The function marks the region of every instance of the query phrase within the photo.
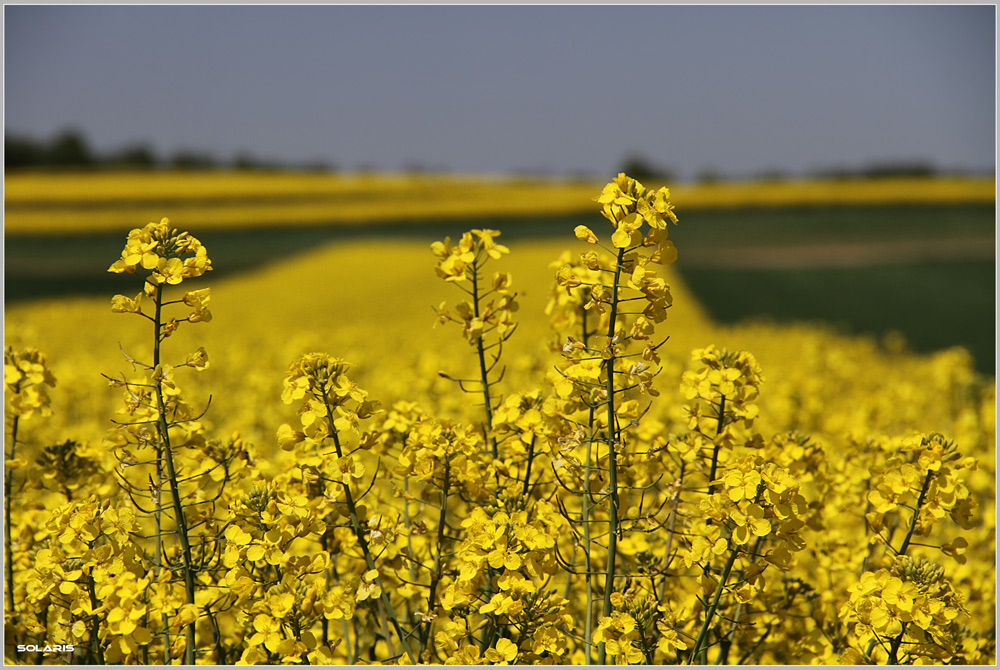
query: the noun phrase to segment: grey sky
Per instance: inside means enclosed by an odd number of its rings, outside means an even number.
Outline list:
[[[5,6],[5,122],[7,133],[25,133],[44,140],[68,125],[82,129],[94,147],[105,152],[134,141],[149,141],[160,155],[184,148],[204,149],[225,160],[245,149],[259,157],[298,162],[321,159],[345,168],[399,169],[411,165],[475,172],[534,171],[612,173],[632,151],[690,177],[707,168],[735,176],[773,170],[796,172],[893,160],[926,159],[945,169],[993,169],[995,153],[995,6],[973,6],[675,6],[222,6]]]

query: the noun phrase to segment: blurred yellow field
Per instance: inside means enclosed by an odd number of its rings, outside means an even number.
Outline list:
[[[159,172],[129,173],[108,172],[102,173],[13,173],[5,177],[5,231],[7,235],[105,232],[135,227],[137,221],[157,220],[167,210],[176,221],[197,221],[202,230],[293,225],[360,224],[382,221],[401,221],[498,216],[549,216],[591,211],[593,194],[601,187],[596,182],[549,179],[463,177],[427,175],[337,175],[279,172]],[[937,178],[925,179],[821,180],[681,184],[671,187],[673,200],[683,209],[852,204],[933,203],[985,203],[995,199],[995,181],[984,178]]]
[[[305,351],[322,350],[354,362],[360,380],[387,400],[404,399],[415,384],[442,391],[449,386],[435,375],[445,362],[454,365],[458,374],[468,373],[474,362],[467,347],[435,324],[432,306],[455,297],[434,275],[429,245],[407,241],[377,240],[333,244],[274,264],[252,274],[212,282],[210,274],[191,284],[212,286],[213,322],[178,331],[167,343],[180,354],[201,344],[210,352],[213,364],[198,380],[206,388],[244,388],[254,380],[267,380],[277,399],[278,380],[291,359]],[[859,372],[876,366],[903,381],[934,373],[935,360],[964,361],[958,351],[929,356],[887,353],[873,338],[850,338],[813,326],[767,326],[728,328],[712,324],[676,275],[668,272],[674,302],[668,321],[670,341],[663,351],[677,377],[691,350],[710,341],[722,347],[750,349],[778,381],[787,375],[806,380],[803,364],[832,360],[850,367],[842,373],[858,382],[870,376]],[[142,345],[146,335],[124,316],[110,313],[109,298],[68,298],[15,305],[6,310],[7,344],[30,344],[46,352],[58,377],[74,379],[60,384],[66,394],[85,388],[78,399],[67,394],[65,410],[72,413],[82,400],[103,398],[107,408],[79,413],[94,420],[92,439],[99,438],[117,396],[94,371],[115,372],[122,364],[119,341],[127,352]],[[553,333],[544,313],[560,253],[580,245],[573,241],[546,240],[517,243],[500,267],[512,273],[521,307],[517,315],[520,326],[506,353],[516,361],[507,384],[513,389],[532,377]],[[209,420],[225,430],[247,430],[242,409],[250,411],[235,393],[215,393]],[[912,421],[932,423],[931,416],[904,403],[885,429]],[[253,440],[266,442],[272,435],[262,426],[262,433],[248,433]],[[875,374],[871,383],[891,385]]]

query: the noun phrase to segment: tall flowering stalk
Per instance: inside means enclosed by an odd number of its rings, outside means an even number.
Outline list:
[[[155,479],[137,484],[122,476],[122,482],[134,500],[145,492],[151,499],[156,529],[156,574],[164,566],[163,487],[168,488],[168,503],[176,530],[172,532],[181,548],[181,562],[178,567],[183,579],[186,605],[194,608],[196,599],[196,567],[192,552],[192,542],[175,450],[186,442],[198,442],[198,417],[183,402],[173,378],[174,367],[191,367],[200,370],[208,366],[207,352],[201,347],[178,366],[167,365],[162,359],[162,344],[181,324],[211,321],[208,289],[188,291],[179,299],[166,300],[165,289],[200,276],[213,268],[206,249],[197,238],[171,227],[168,218],[131,231],[120,259],[110,266],[109,273],[140,275],[144,280],[143,291],[132,298],[117,294],[112,300],[112,312],[136,314],[149,322],[152,332],[152,359],[146,363],[126,354],[126,358],[132,365],[145,371],[145,376],[138,380],[128,380],[123,377],[107,377],[112,385],[125,389],[125,407],[132,420],[119,423],[119,431],[110,441],[121,453],[122,471],[138,463],[131,449],[139,451],[151,446],[155,453],[151,466],[155,472]],[[185,663],[194,664],[196,657],[195,623],[192,617],[186,624]],[[184,318],[167,317],[165,309],[173,305],[184,305],[192,310]],[[163,618],[164,654],[169,655],[169,626],[165,612]],[[172,444],[171,428],[183,436],[180,444]],[[143,301],[153,302],[148,313],[143,307]]]
[[[468,584],[461,577],[447,590],[441,588],[449,583],[454,545],[464,543],[463,529],[456,524],[470,513],[455,499],[470,501],[472,505],[487,497],[495,484],[495,470],[493,464],[483,459],[484,439],[474,425],[463,425],[422,416],[410,424],[397,459],[399,465],[395,472],[413,483],[420,492],[420,510],[427,508],[430,523],[412,517],[407,525],[435,539],[420,550],[415,543],[418,533],[408,537],[407,556],[412,583],[416,583],[426,571],[427,587],[426,600],[414,614],[420,619],[421,662],[440,661],[442,648],[461,644],[455,638],[463,638],[465,630],[459,631],[443,622],[439,614],[444,609],[451,609],[456,603],[469,604],[462,599],[481,586],[482,570],[473,570]],[[436,636],[431,634],[435,625],[439,631]],[[443,635],[447,642],[438,640]],[[403,511],[408,514],[408,504]]]
[[[764,539],[781,527],[781,536],[787,540],[770,557],[770,562],[785,565],[791,553],[802,547],[795,539],[805,505],[795,481],[769,463],[763,467],[760,456],[733,462],[733,452],[747,441],[744,429],[751,427],[758,411],[755,403],[763,377],[755,358],[748,352],[719,351],[711,346],[692,352],[692,359],[699,367],[683,374],[681,392],[693,403],[684,407],[690,432],[683,436],[683,446],[677,448],[695,461],[693,470],[703,475],[700,491],[707,497],[699,504],[699,512],[708,517],[689,526],[694,532],[684,559],[688,566],[700,566],[705,576],[701,621],[687,658],[689,663],[706,663],[710,635],[714,628],[738,560],[752,561],[762,555]],[[731,638],[718,631],[721,663],[728,652]],[[764,568],[753,565],[744,572],[757,576]],[[722,567],[716,567],[712,561],[724,556]],[[737,615],[731,631],[739,624]]]
[[[362,435],[357,446],[349,451],[342,434],[348,432],[360,433],[360,422],[380,410],[378,402],[368,399],[368,394],[346,376],[351,363],[320,353],[304,355],[292,363],[285,378],[282,400],[288,404],[301,401],[299,413],[303,431],[294,431],[286,423],[279,432],[279,439],[287,449],[300,442],[306,442],[322,449],[331,441],[334,451],[325,453],[319,465],[310,468],[310,475],[326,489],[328,484],[335,485],[326,493],[346,506],[349,524],[362,555],[366,570],[363,576],[363,585],[357,597],[359,602],[368,598],[379,598],[386,619],[396,632],[397,638],[410,663],[417,663],[418,657],[411,649],[408,633],[404,631],[378,570],[370,543],[371,536],[381,533],[378,526],[362,515],[357,487],[365,475],[365,467],[355,452],[372,446],[372,435]]]
[[[513,334],[516,328],[512,313],[517,310],[516,294],[511,291],[511,277],[509,273],[495,272],[487,285],[483,268],[489,260],[497,260],[510,251],[507,247],[494,241],[499,231],[477,229],[463,234],[456,245],[452,245],[450,238],[432,244],[432,251],[438,259],[437,274],[446,281],[453,283],[468,295],[469,299],[456,303],[453,314],[442,304],[436,309],[440,323],[454,322],[461,325],[466,339],[476,349],[479,377],[473,380],[457,379],[464,392],[468,383],[478,384],[482,395],[485,416],[484,433],[491,447],[492,456],[495,461],[499,456],[496,436],[492,432],[494,406],[496,401],[492,388],[503,375],[503,370],[496,372],[504,344]]]
[[[850,590],[850,602],[842,608],[842,615],[857,622],[857,635],[870,635],[868,644],[860,655],[854,650],[848,659],[868,663],[875,662],[873,652],[879,648],[890,665],[924,656],[934,659],[952,654],[956,644],[958,621],[966,609],[939,565],[926,559],[914,559],[909,555],[916,535],[929,535],[931,527],[948,516],[965,530],[974,527],[970,516],[975,506],[959,472],[977,468],[976,459],[962,456],[954,443],[938,433],[916,434],[888,446],[888,454],[884,461],[872,467],[868,500],[870,508],[864,517],[872,535],[872,545],[883,545],[885,553],[879,569],[864,571]],[[939,548],[964,563],[965,538],[959,537]],[[893,530],[906,528],[897,547],[893,541]]]
[[[623,532],[619,459],[628,449],[628,427],[638,425],[640,399],[658,394],[651,384],[658,371],[653,368],[659,361],[658,349],[666,340],[656,343],[653,337],[655,325],[665,320],[672,298],[666,282],[656,275],[655,266],[675,262],[678,253],[668,237],[667,222],[677,222],[667,187],[649,191],[641,183],[621,173],[596,197],[603,215],[612,225],[611,248],[602,245],[597,234],[582,224],[575,229],[576,238],[604,249],[609,254],[604,257],[593,251],[581,255],[581,266],[599,274],[596,278],[581,278],[581,270],[567,263],[557,271],[557,282],[569,292],[583,286],[588,299],[583,308],[599,313],[598,321],[605,334],[603,340],[589,341],[585,324],[582,341],[569,336],[561,350],[571,364],[550,377],[560,398],[576,398],[589,411],[587,471],[591,470],[590,445],[594,440],[594,427],[603,423],[606,466],[597,468],[607,479],[601,494],[607,512],[606,565],[603,593],[602,621],[611,620],[617,572],[617,544]],[[589,565],[590,524],[589,481],[584,483],[583,520]],[[592,638],[599,643],[598,662],[604,664],[608,648],[600,634]],[[587,568],[589,601],[591,568]],[[641,345],[642,351],[629,351]]]
[[[465,338],[475,348],[478,365],[478,379],[457,379],[442,371],[440,376],[457,381],[463,392],[474,392],[477,384],[482,395],[484,416],[483,434],[489,445],[493,462],[498,465],[506,455],[500,453],[494,425],[494,413],[497,400],[493,388],[503,376],[505,370],[495,371],[500,362],[504,344],[517,329],[512,315],[518,308],[516,294],[511,289],[511,274],[504,272],[495,272],[487,285],[483,267],[491,260],[498,260],[510,250],[494,240],[501,232],[487,229],[476,229],[463,234],[456,245],[452,245],[450,238],[432,244],[431,250],[438,259],[436,270],[439,277],[458,286],[470,298],[454,305],[454,315],[441,303],[436,309],[439,323],[455,322],[461,325]],[[495,642],[496,632],[489,626],[480,641],[480,653],[484,652]],[[494,568],[489,566],[486,583],[486,599],[492,597]],[[530,471],[530,456],[524,468]],[[498,468],[495,472],[498,485],[500,476]],[[470,383],[475,385],[470,389],[465,386]]]
[[[553,284],[546,310],[556,335],[551,347],[566,354],[578,350],[588,350],[592,339],[608,324],[602,322],[603,314],[590,315],[587,286],[599,283],[602,277],[599,267],[592,259],[595,253],[584,254],[580,260],[573,261],[571,253],[567,251],[550,266],[559,269],[565,279]],[[579,518],[581,530],[579,539],[583,555],[583,577],[585,586],[584,635],[584,657],[588,665],[592,662],[593,610],[594,595],[593,580],[594,569],[593,542],[591,531],[592,497],[589,483],[595,478],[594,447],[596,426],[595,403],[586,403],[586,421],[571,425],[559,439],[553,466],[556,472],[563,470],[578,476],[582,473],[581,488],[570,492],[580,496],[581,504]],[[563,414],[572,414],[580,404],[570,393],[561,409]],[[573,577],[579,572],[568,566],[567,594],[572,587]],[[563,383],[563,376],[553,373],[549,379],[557,384]],[[581,447],[585,450],[582,459],[577,454]],[[574,287],[569,285],[578,281],[579,285]],[[587,267],[588,260],[593,267]]]

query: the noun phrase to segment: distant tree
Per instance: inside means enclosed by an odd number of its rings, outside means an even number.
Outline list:
[[[675,176],[671,170],[654,164],[644,157],[637,154],[630,154],[625,158],[619,171],[625,173],[631,177],[640,181],[660,181],[669,182],[675,180]]]
[[[842,181],[858,177],[858,171],[844,166],[834,166],[814,171],[811,176],[822,179],[829,179],[837,181]]]
[[[263,166],[260,160],[248,152],[242,151],[235,155],[232,163],[232,167],[238,170],[251,170],[260,168]]]
[[[872,163],[862,171],[862,176],[869,178],[892,177],[932,177],[936,172],[934,167],[929,161],[915,160],[906,160],[902,161],[889,161]]]
[[[64,167],[90,166],[94,164],[96,160],[90,149],[84,136],[79,130],[70,128],[59,133],[46,148],[43,155],[43,164]]]
[[[126,146],[110,156],[107,161],[109,165],[133,168],[150,168],[154,167],[158,164],[158,160],[153,150],[148,144],[138,143]]]
[[[195,170],[214,169],[218,164],[216,160],[211,154],[187,149],[183,149],[174,153],[170,160],[170,166],[176,169],[187,170]]]
[[[894,177],[914,177],[921,178],[934,176],[939,173],[931,162],[920,160],[901,160],[893,161],[874,162],[862,167],[836,166],[823,169],[815,172],[812,176],[837,180],[868,179]]]
[[[35,166],[41,163],[44,149],[41,143],[31,137],[9,135],[5,133],[4,152],[4,168],[18,168]]]

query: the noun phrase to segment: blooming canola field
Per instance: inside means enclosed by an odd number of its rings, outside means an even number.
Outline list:
[[[106,262],[122,285],[117,295],[38,300],[6,308],[5,659],[12,663],[403,663],[620,664],[995,663],[995,380],[977,374],[969,353],[958,347],[920,356],[873,337],[851,337],[816,325],[718,325],[709,319],[672,268],[685,260],[670,234],[685,222],[680,194],[620,176],[582,197],[594,220],[556,240],[505,241],[502,231],[475,229],[449,240],[373,239],[342,241],[274,261],[253,273],[212,280],[212,250],[199,243],[195,219],[146,217],[122,229],[123,254]]]
[[[174,221],[197,221],[202,231],[300,225],[315,226],[507,216],[554,216],[589,212],[592,193],[602,185],[589,180],[411,174],[388,175],[275,172],[109,172],[87,173],[15,173],[5,175],[5,232],[14,235],[79,234],[128,230],[139,221],[156,220],[168,211]],[[674,200],[687,209],[749,207],[994,202],[996,185],[991,178],[889,178],[846,181],[840,180],[760,181],[681,184],[671,189]]]

